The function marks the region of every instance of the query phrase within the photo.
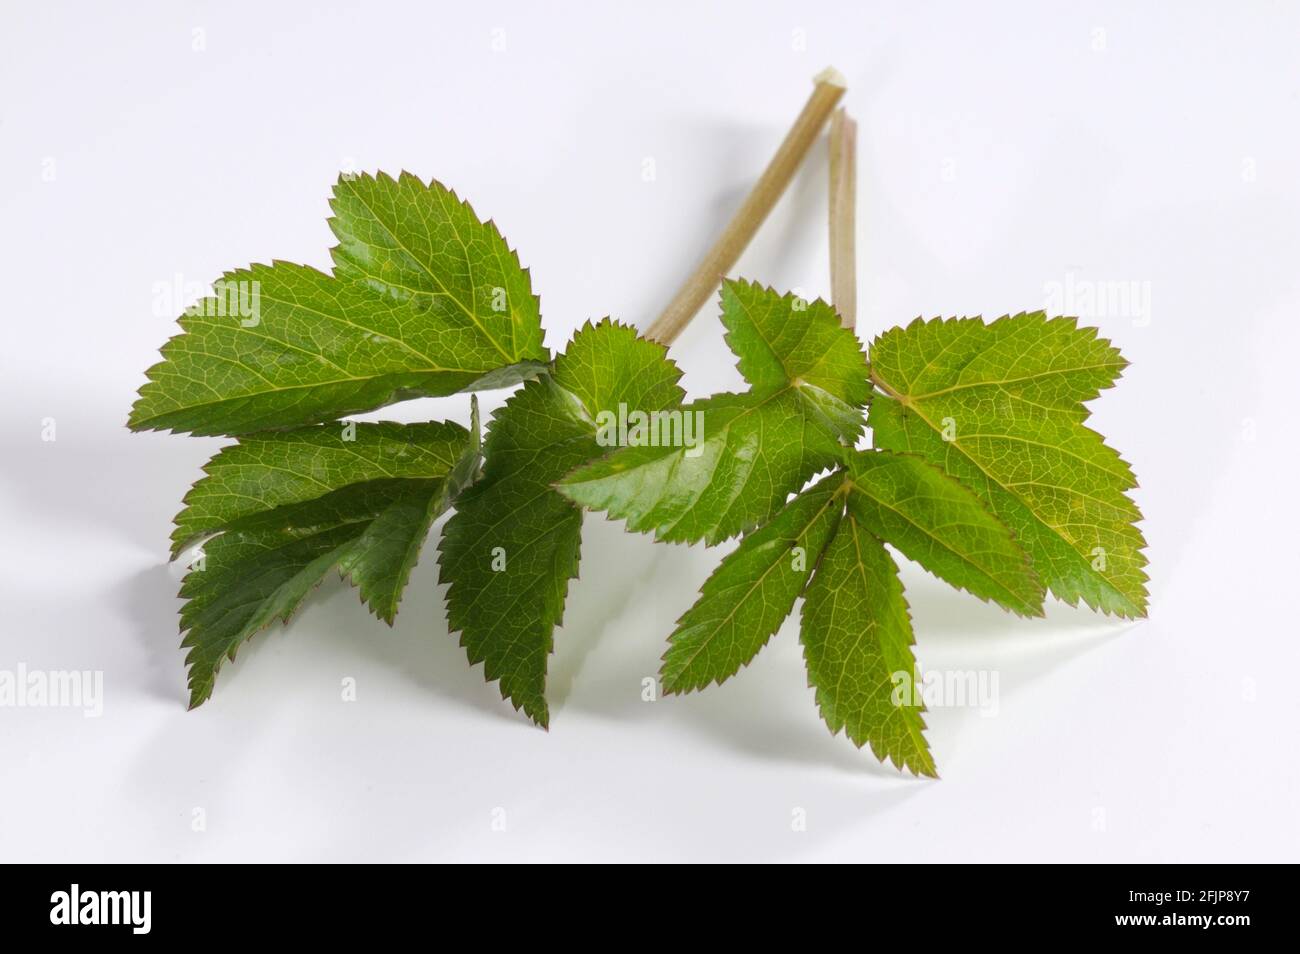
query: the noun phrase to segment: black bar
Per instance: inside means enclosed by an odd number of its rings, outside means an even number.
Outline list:
[[[512,872],[495,872],[492,887],[458,891],[446,885],[448,874],[421,870],[416,866],[100,866],[54,865],[9,868],[11,887],[0,893],[0,911],[6,939],[74,934],[80,940],[214,940],[221,937],[286,939],[368,937],[406,930],[427,917],[433,925],[498,925],[502,915],[522,930],[530,906],[555,918],[557,890],[527,890],[524,877]],[[1259,929],[1290,930],[1292,917],[1281,910],[1293,877],[1275,866],[924,866],[901,863],[812,878],[798,893],[781,901],[778,885],[747,889],[742,876],[734,873],[727,930],[769,924],[774,903],[794,918],[843,917],[845,929],[869,923],[875,932],[897,926],[900,941],[918,936],[1011,937],[1145,936],[1185,940],[1196,935],[1229,941]],[[690,902],[697,882],[688,875],[669,893],[658,878],[650,891],[635,877],[618,890],[568,892],[571,909],[564,920],[606,919],[615,911],[636,924],[634,932],[662,930],[675,905]]]

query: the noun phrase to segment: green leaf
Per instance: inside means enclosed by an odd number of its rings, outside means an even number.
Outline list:
[[[383,619],[391,625],[395,617],[398,603],[433,522],[456,502],[460,495],[478,476],[481,457],[479,414],[477,400],[472,398],[470,441],[464,446],[440,487],[431,488],[432,494],[419,494],[399,500],[378,515],[354,546],[339,561],[339,570],[358,586],[362,599]]]
[[[840,523],[806,591],[802,614],[801,636],[810,686],[814,687],[820,712],[834,735],[842,729],[856,746],[869,745],[877,758],[920,775],[938,777],[924,734],[923,705],[916,693],[895,698],[895,688],[905,679],[917,686],[911,624],[896,567],[880,541],[862,527],[851,512]]]
[[[236,434],[331,420],[405,399],[511,385],[536,375],[549,359],[528,275],[492,223],[481,223],[468,206],[435,181],[427,186],[405,173],[401,178],[359,176],[342,178],[335,189],[333,227],[341,243],[335,250],[336,275],[282,261],[229,272],[216,285],[215,294],[187,310],[178,322],[184,332],[167,342],[127,422],[133,430],[171,430],[205,435]]]
[[[1028,557],[1004,526],[971,491],[918,457],[878,451],[854,453],[849,461],[848,505],[859,522],[871,532],[952,585],[1025,616],[1042,616],[1043,588],[1032,569]]]
[[[639,339],[633,329],[607,321],[580,329],[565,354],[556,359],[554,374],[529,382],[494,416],[486,442],[487,461],[482,480],[463,495],[443,532],[439,559],[451,630],[458,631],[472,665],[483,661],[487,680],[499,680],[502,695],[544,727],[550,721],[545,692],[548,657],[553,648],[553,629],[561,623],[569,580],[577,575],[582,514],[552,488],[553,483],[575,467],[606,452],[598,439],[598,419],[624,408],[649,412],[672,407],[681,402],[680,373],[659,345]]]
[[[532,293],[529,275],[492,222],[481,222],[469,205],[436,180],[427,185],[405,171],[396,180],[386,174],[341,176],[334,189],[330,224],[340,243],[333,251],[336,275],[362,280],[386,296],[413,303],[439,339],[438,353],[462,355],[473,366],[491,369],[527,360],[545,361],[538,299]]]
[[[871,396],[865,361],[854,333],[842,328],[833,310],[822,301],[808,303],[746,281],[726,281],[722,290],[722,318],[730,345],[752,390],[744,394],[720,394],[681,408],[691,441],[658,441],[629,446],[568,476],[558,485],[561,492],[576,503],[626,520],[629,530],[653,532],[658,540],[717,543],[766,521],[812,476],[838,462],[841,441],[852,444],[862,428],[860,409]]]
[[[429,524],[448,503],[445,478],[426,479],[387,479],[351,485],[310,501],[285,506],[241,518],[204,545],[202,557],[183,581],[180,596],[186,600],[181,616],[193,709],[211,695],[216,675],[224,658],[232,659],[243,642],[278,619],[286,622],[332,567],[350,575],[375,613],[390,621]]]
[[[880,336],[871,347],[872,380],[889,396],[873,400],[869,420],[877,447],[921,455],[971,488],[1010,529],[1031,557],[1037,573],[1055,595],[1073,606],[1081,598],[1092,608],[1127,617],[1146,615],[1145,541],[1135,525],[1142,515],[1125,493],[1137,485],[1129,465],[1084,423],[1089,412],[1083,405],[1112,384],[1127,364],[1110,344],[1068,318],[1047,318],[1042,312],[1002,318],[988,325],[978,319],[918,321]]]
[[[865,356],[853,331],[844,328],[832,307],[819,299],[809,303],[791,293],[781,295],[771,288],[741,280],[726,280],[721,290],[722,320],[727,329],[726,341],[739,359],[739,370],[755,390],[773,390],[788,384],[841,431],[850,445],[861,431],[861,415],[856,410],[868,403],[871,393]]]
[[[433,522],[448,509],[456,493],[449,481],[443,480],[440,487],[421,481],[424,486],[396,499],[366,526],[354,544],[338,557],[338,570],[358,587],[361,598],[379,618],[392,625],[401,597]]]
[[[833,478],[829,478],[794,498],[771,522],[745,536],[737,548],[723,560],[701,589],[701,597],[679,621],[663,660],[661,675],[664,692],[675,693],[701,689],[714,682],[721,683],[747,665],[786,620],[840,517],[843,505]]]
[[[629,530],[654,533],[658,540],[716,543],[768,520],[812,475],[837,463],[842,445],[790,387],[766,393],[722,394],[683,406],[682,411],[697,439],[690,446],[646,445],[624,447],[605,458],[572,472],[557,485],[561,493],[576,503],[626,521]]]
[[[480,458],[478,408],[473,401],[471,430],[449,423],[403,424],[355,424],[355,440],[346,441],[342,426],[307,427],[271,437],[247,439],[220,452],[208,465],[209,474],[192,489],[190,506],[178,517],[178,524],[219,534],[204,544],[203,551],[183,583],[181,624],[190,672],[191,708],[209,698],[219,666],[246,640],[278,619],[286,621],[332,567],[356,584],[362,599],[376,615],[390,624],[430,527],[475,475]]]
[[[288,504],[312,500],[351,484],[388,478],[428,478],[448,476],[470,446],[471,434],[452,421],[412,424],[351,422],[308,426],[282,432],[249,436],[219,451],[204,467],[205,474],[186,495],[184,509],[176,516],[172,550],[173,557],[197,538],[216,531],[242,517]]]

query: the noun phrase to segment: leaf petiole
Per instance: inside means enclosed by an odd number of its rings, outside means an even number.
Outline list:
[[[787,187],[846,90],[846,80],[836,69],[828,68],[814,78],[814,90],[772,159],[742,204],[708,253],[644,335],[667,346],[673,342],[719,286],[724,276],[730,272],[754,235]]]

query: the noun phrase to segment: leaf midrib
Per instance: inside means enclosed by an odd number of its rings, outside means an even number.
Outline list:
[[[382,381],[387,378],[411,376],[424,376],[449,373],[472,375],[478,377],[490,372],[449,368],[429,368],[425,369],[385,372],[371,376],[335,379],[304,384],[264,389],[249,393],[222,398],[218,400],[177,405],[167,410],[154,413],[136,422],[137,427],[178,414],[239,402],[246,402],[280,393],[317,389],[343,383]],[[357,412],[344,410],[330,417],[331,421],[344,414]]]
[[[1121,371],[1127,366],[1127,362],[1120,360],[1090,365],[1083,365],[1057,370],[1048,370],[1018,377],[994,380],[983,380],[956,384],[933,391],[914,395],[907,395],[908,401],[918,401],[959,391],[979,388],[1021,383],[1046,377],[1054,377],[1062,375],[1109,368],[1114,368]],[[872,379],[883,386],[881,379],[875,374],[873,369]]]

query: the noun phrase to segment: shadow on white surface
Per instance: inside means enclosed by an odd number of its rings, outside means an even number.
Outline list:
[[[234,662],[226,661],[219,672],[213,700],[228,694],[245,670],[273,664],[259,656],[283,656],[279,663],[291,680],[294,669],[327,661],[346,671],[378,661],[394,683],[406,681],[423,690],[482,713],[528,724],[500,699],[496,687],[484,684],[481,665],[470,669],[462,649],[448,631],[433,561],[436,528],[424,552],[423,568],[417,567],[392,629],[366,612],[354,589],[331,572],[287,625],[275,624],[241,644]],[[157,565],[135,574],[123,584],[121,607],[132,633],[151,658],[143,689],[149,696],[174,704],[183,712],[188,698],[178,622],[178,571],[167,565]],[[274,700],[261,700],[255,704],[274,704]]]
[[[131,574],[115,592],[115,597],[133,635],[147,654],[148,662],[140,688],[147,696],[176,706],[178,711],[184,711],[188,701],[185,670],[183,663],[184,651],[180,650],[179,611],[182,603],[176,598],[180,583],[170,564],[159,564]]]

